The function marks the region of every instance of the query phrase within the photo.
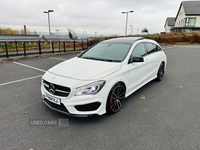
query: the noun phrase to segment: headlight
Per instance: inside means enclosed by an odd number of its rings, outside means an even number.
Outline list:
[[[101,90],[105,83],[105,81],[96,81],[98,82],[94,82],[90,84],[80,87],[79,86],[76,90],[75,96],[84,95],[96,94]]]

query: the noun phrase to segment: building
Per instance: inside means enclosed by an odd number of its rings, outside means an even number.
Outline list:
[[[171,30],[174,26],[175,28],[175,17],[168,17],[166,20],[164,28],[165,28],[165,31],[166,33],[170,33],[170,28]]]
[[[179,32],[180,33],[188,33],[192,31],[199,31],[200,33],[200,1],[182,1],[178,10],[177,14],[175,18],[175,27],[171,27],[170,30],[171,33]],[[169,27],[165,26],[165,30],[167,30],[167,28]]]

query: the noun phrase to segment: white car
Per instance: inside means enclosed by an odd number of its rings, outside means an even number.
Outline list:
[[[85,51],[78,56],[63,62],[51,68],[43,75],[42,80],[41,91],[44,103],[52,109],[71,116],[87,117],[93,115],[101,115],[106,113],[117,113],[123,106],[125,98],[144,85],[154,79],[161,81],[163,78],[164,73],[166,69],[167,59],[165,53],[156,41],[151,40],[140,37],[130,37],[128,38],[117,38],[103,41]]]

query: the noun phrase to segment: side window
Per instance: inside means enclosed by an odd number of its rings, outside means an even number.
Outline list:
[[[156,44],[157,51],[162,51],[162,49],[157,45]]]
[[[145,43],[145,44],[147,48],[147,53],[149,54],[155,52],[155,46],[153,44],[149,43]]]
[[[161,51],[161,48],[157,45],[150,43],[145,43],[145,44],[147,48],[147,53],[149,54],[154,52]]]
[[[145,47],[143,43],[139,43],[141,44],[136,45],[131,55],[131,57],[142,57],[146,55],[146,52]]]

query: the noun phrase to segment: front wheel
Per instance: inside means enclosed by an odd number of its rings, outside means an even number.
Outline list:
[[[164,73],[164,63],[162,63],[159,68],[157,75],[157,81],[161,81],[163,79]]]
[[[115,113],[119,111],[123,106],[125,98],[125,93],[126,91],[124,85],[120,83],[117,83],[111,90],[108,96],[107,102],[106,109],[108,113]]]

